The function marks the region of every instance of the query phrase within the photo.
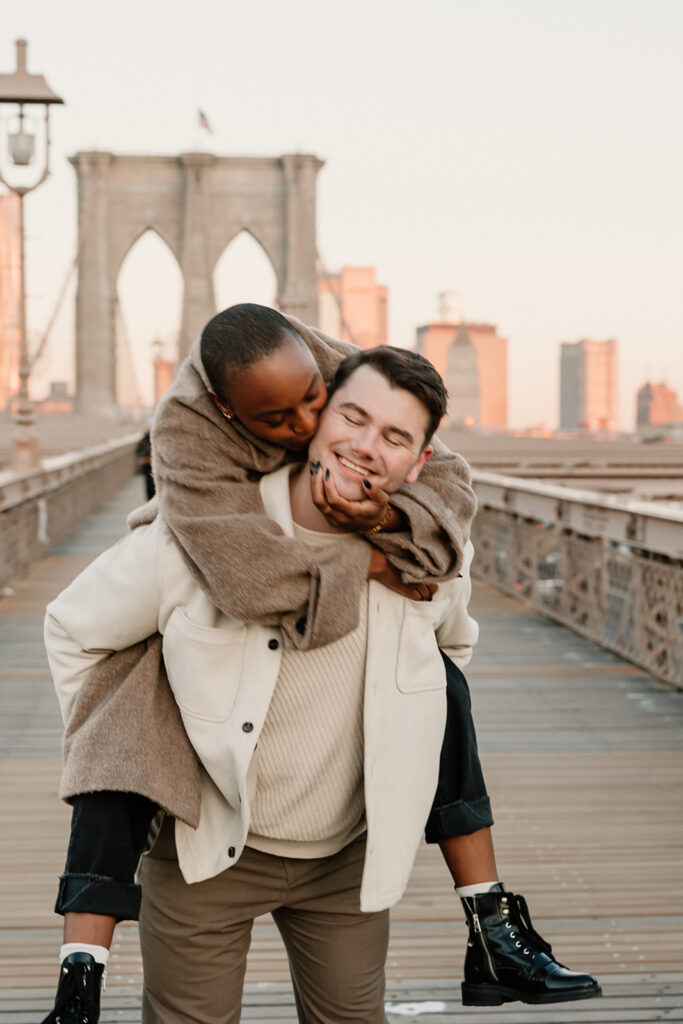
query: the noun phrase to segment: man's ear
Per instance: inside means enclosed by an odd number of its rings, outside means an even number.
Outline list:
[[[433,446],[428,444],[425,447],[420,454],[417,460],[406,476],[405,481],[407,483],[413,483],[417,480],[424,465],[434,451]]]

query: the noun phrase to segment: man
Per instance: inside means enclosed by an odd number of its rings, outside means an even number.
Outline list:
[[[287,945],[301,1019],[384,1021],[383,984],[388,908],[403,894],[436,786],[445,715],[445,676],[437,642],[455,649],[455,661],[466,664],[478,630],[468,615],[470,546],[459,578],[442,585],[431,603],[416,604],[370,580],[362,596],[358,627],[346,637],[315,651],[284,650],[278,628],[240,623],[219,612],[192,578],[162,521],[136,530],[87,569],[48,609],[47,637],[51,666],[66,717],[84,674],[110,651],[130,646],[159,629],[163,636],[166,669],[188,733],[202,764],[201,818],[196,831],[176,822],[174,838],[167,831],[144,866],[141,932],[145,965],[145,1021],[237,1021],[251,921],[270,909]],[[343,367],[311,448],[311,466],[347,497],[360,496],[366,478],[391,493],[405,481],[415,481],[431,452],[429,441],[445,410],[445,389],[433,367],[414,353],[385,349],[353,356]],[[344,537],[349,545],[365,542],[355,535],[336,532],[313,504],[307,472],[284,468],[262,479],[262,496],[269,514],[286,532],[319,544]]]
[[[358,627],[346,637],[315,651],[283,651],[278,628],[244,624],[220,612],[192,579],[163,522],[136,531],[90,567],[48,610],[47,636],[52,669],[66,716],[86,672],[106,656],[161,630],[168,674],[188,734],[202,762],[201,818],[196,831],[176,821],[175,840],[168,826],[144,867],[142,934],[146,976],[145,1019],[149,1021],[237,1021],[251,920],[271,909],[288,947],[301,1018],[383,1020],[383,971],[387,934],[387,908],[402,895],[435,788],[444,718],[444,672],[436,642],[456,647],[456,661],[467,662],[477,629],[468,615],[470,545],[466,551],[462,577],[444,584],[430,604],[415,604],[371,581],[361,596]],[[353,501],[367,481],[391,493],[405,481],[415,482],[431,451],[428,442],[445,409],[444,385],[429,363],[410,353],[386,349],[358,354],[343,364],[311,450],[311,472],[335,483],[338,492]],[[285,467],[262,480],[262,497],[268,513],[286,533],[318,545],[341,538],[313,503],[308,477]],[[355,535],[343,535],[349,545],[364,542]]]

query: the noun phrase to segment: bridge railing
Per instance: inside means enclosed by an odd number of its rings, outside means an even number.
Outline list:
[[[474,470],[473,479],[480,506],[471,532],[476,549],[474,572],[507,593],[527,601],[543,613],[622,655],[660,678],[683,689],[683,509],[529,481]]]
[[[683,509],[524,480],[475,470],[472,475],[480,506],[471,532],[477,551],[474,573],[510,594],[531,603],[538,610],[638,664],[660,678],[683,688]],[[0,591],[25,574],[32,565],[136,471],[135,449],[140,436],[136,434],[79,452],[45,459],[39,471],[20,475],[0,472]]]
[[[63,539],[78,523],[111,495],[136,471],[135,451],[140,434],[131,435],[69,454],[45,458],[40,469],[19,475],[9,472],[0,472],[0,592],[25,575],[32,564],[44,556],[49,547]]]

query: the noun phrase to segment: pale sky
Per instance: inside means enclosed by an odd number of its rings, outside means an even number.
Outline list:
[[[200,145],[221,155],[260,155],[310,151],[326,161],[318,188],[318,246],[325,266],[373,265],[390,291],[390,341],[412,346],[416,326],[436,318],[436,292],[453,288],[468,319],[494,322],[509,341],[510,425],[558,424],[559,341],[586,338],[620,340],[620,423],[633,427],[635,390],[646,378],[664,379],[683,396],[683,2],[676,0],[398,0],[302,0],[287,4],[277,0],[97,0],[0,0],[0,72],[14,69],[14,38],[29,39],[29,70],[41,72],[67,103],[53,113],[54,173],[27,202],[29,326],[34,341],[44,329],[75,252],[75,175],[65,159],[80,149],[176,154]],[[121,270],[120,289],[128,332],[146,372],[152,335],[171,336],[177,321],[181,291],[172,258],[145,239]],[[273,274],[246,246],[230,248],[218,277],[220,301],[271,301]],[[51,379],[72,376],[72,294],[40,373]],[[213,137],[197,130],[197,108],[202,107],[213,126]]]

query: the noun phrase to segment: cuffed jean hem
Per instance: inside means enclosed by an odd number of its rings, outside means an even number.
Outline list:
[[[90,913],[114,917],[117,921],[130,920],[139,921],[141,898],[141,886],[134,883],[121,883],[112,878],[90,874],[69,873],[61,875],[55,912],[61,915],[72,912],[81,913]]]
[[[425,831],[425,838],[427,843],[436,843],[462,835],[470,834],[482,828],[493,826],[493,820],[489,796],[483,796],[470,801],[461,800],[431,808]]]

